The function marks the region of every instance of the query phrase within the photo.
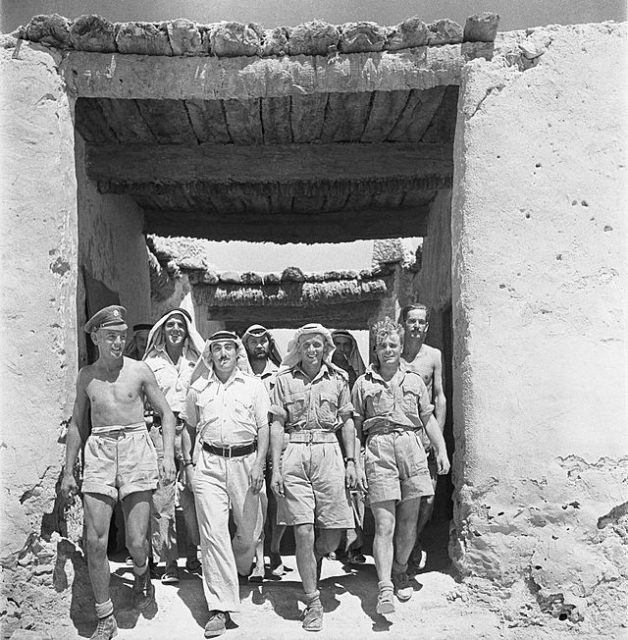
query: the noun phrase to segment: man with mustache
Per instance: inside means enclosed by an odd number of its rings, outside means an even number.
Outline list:
[[[265,507],[263,490],[264,470],[269,438],[269,398],[262,381],[251,375],[245,350],[237,335],[228,331],[218,331],[209,338],[193,372],[182,416],[189,427],[194,446],[194,456],[190,450],[189,440],[183,439],[183,456],[196,462],[195,470],[188,464],[189,484],[193,486],[200,533],[204,592],[210,616],[205,628],[205,638],[224,634],[231,613],[239,610],[239,576],[247,576],[251,569],[256,544],[262,534]],[[230,511],[236,528],[232,539],[229,530]]]
[[[91,640],[109,640],[118,633],[109,592],[110,575],[107,554],[108,533],[115,500],[121,500],[125,517],[127,547],[133,560],[134,583],[133,588],[135,606],[145,611],[154,599],[154,588],[150,580],[146,539],[150,512],[150,499],[159,477],[156,452],[147,432],[144,416],[144,400],[145,396],[161,417],[164,434],[164,454],[162,464],[162,475],[165,483],[173,483],[175,476],[174,449],[175,419],[148,365],[123,356],[127,333],[126,308],[114,305],[101,309],[83,327],[98,348],[98,361],[81,369],[78,377],[75,403],[67,435],[66,460],[60,492],[66,497],[79,491],[73,471],[79,451],[84,449],[84,466],[82,487],[88,566],[99,622]]]

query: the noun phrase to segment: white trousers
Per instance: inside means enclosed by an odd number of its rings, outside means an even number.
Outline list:
[[[263,488],[259,494],[254,494],[249,485],[249,475],[256,457],[256,453],[232,458],[225,458],[200,449],[194,477],[194,494],[199,527],[203,574],[203,586],[208,609],[229,612],[239,611],[239,593],[238,574],[249,575],[257,542],[263,529],[266,497]],[[235,526],[235,534],[231,540],[229,529],[229,514],[230,508]]]

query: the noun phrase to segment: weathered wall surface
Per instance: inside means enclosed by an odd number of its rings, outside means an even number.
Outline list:
[[[119,296],[120,303],[127,308],[129,324],[148,321],[151,317],[150,284],[148,261],[145,238],[142,233],[143,223],[143,213],[130,197],[98,193],[95,183],[87,179],[85,171],[85,143],[77,134],[76,139],[76,171],[78,186],[79,266],[88,270],[91,276]],[[79,276],[79,321],[82,325],[86,319],[84,299],[85,285],[82,272]]]
[[[457,432],[454,558],[463,575],[492,579],[476,582],[514,625],[534,622],[539,609],[521,603],[535,598],[542,610],[562,620],[579,621],[585,637],[622,637],[620,626],[626,610],[628,517],[628,432],[626,428],[626,159],[626,102],[628,91],[626,25],[605,24],[540,29],[505,35],[492,62],[472,61],[463,72],[454,158],[456,163],[452,212],[454,325],[455,423]]]
[[[1,305],[2,377],[0,385],[3,406],[0,451],[2,501],[0,558],[3,583],[0,605],[0,624],[9,632],[12,625],[30,626],[51,601],[64,597],[52,589],[55,547],[53,529],[59,527],[55,506],[55,484],[59,476],[64,447],[57,442],[71,410],[77,366],[76,340],[77,210],[72,109],[56,67],[58,61],[41,47],[24,46],[14,59],[14,49],[0,49],[2,84],[0,115],[2,123],[2,252]]]

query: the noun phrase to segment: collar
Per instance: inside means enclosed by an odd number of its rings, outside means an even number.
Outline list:
[[[264,378],[274,374],[278,371],[278,367],[274,364],[270,358],[268,358],[266,364],[265,368],[259,376],[260,378]]]
[[[217,376],[213,368],[209,377],[208,382],[211,384],[224,384],[226,387],[236,381],[245,381],[245,375],[236,365],[236,367],[227,380],[223,383]]]
[[[372,380],[376,380],[388,385],[392,379],[388,381],[384,380],[380,373],[378,368],[373,364],[369,364],[366,369],[365,376],[370,377]],[[404,379],[409,370],[400,362],[398,369],[398,371],[394,374],[401,373],[401,379]]]
[[[296,365],[295,365],[293,369],[298,372],[302,374],[305,378],[313,382],[318,379],[325,376],[329,378],[331,377],[331,372],[329,366],[323,361],[320,369],[315,378],[311,379],[307,373],[301,368],[300,362]]]

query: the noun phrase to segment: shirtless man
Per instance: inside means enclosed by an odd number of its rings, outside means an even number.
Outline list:
[[[406,365],[421,376],[428,390],[430,399],[434,406],[434,416],[442,434],[444,430],[446,415],[446,399],[443,386],[442,375],[442,356],[440,350],[424,343],[428,332],[430,311],[428,307],[420,302],[404,307],[401,312],[400,321],[405,330],[404,343],[402,358]],[[422,498],[418,517],[416,545],[411,559],[417,570],[422,570],[425,566],[427,557],[421,542],[421,534],[432,514],[434,502],[434,495]],[[437,480],[436,463],[433,449],[426,434],[422,432],[422,439],[425,449],[428,454],[428,464],[434,490],[436,489]]]
[[[120,498],[125,517],[127,546],[133,560],[135,606],[143,611],[153,602],[154,590],[148,569],[147,540],[151,493],[157,485],[158,475],[156,451],[148,436],[144,419],[144,397],[161,416],[164,433],[163,477],[173,483],[175,476],[174,449],[175,419],[147,364],[123,356],[127,332],[124,307],[113,305],[100,310],[83,327],[98,348],[99,356],[96,362],[81,369],[78,378],[73,414],[68,429],[65,467],[61,487],[62,496],[78,493],[78,487],[73,473],[78,453],[84,448],[83,498],[88,569],[96,603],[96,611],[99,621],[91,640],[110,640],[118,633],[109,592],[110,571],[107,556],[107,544],[110,521],[115,502]]]

